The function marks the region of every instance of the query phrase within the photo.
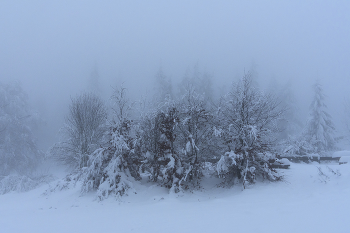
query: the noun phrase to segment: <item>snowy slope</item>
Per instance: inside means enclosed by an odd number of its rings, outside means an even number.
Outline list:
[[[94,194],[79,197],[79,188],[54,193],[46,196],[42,195],[47,186],[25,193],[11,193],[0,196],[0,232],[6,233],[19,232],[130,232],[267,232],[350,232],[350,223],[348,215],[350,207],[350,165],[291,164],[291,168],[285,171],[285,182],[257,184],[243,191],[238,187],[232,189],[214,188],[207,185],[207,191],[197,191],[193,193],[187,193],[180,197],[170,196],[163,188],[148,184],[144,186],[139,185],[135,187],[137,194],[133,194],[118,201],[110,198],[102,202],[94,201]],[[332,173],[327,166],[340,172],[341,176]],[[318,166],[329,178],[319,175]]]

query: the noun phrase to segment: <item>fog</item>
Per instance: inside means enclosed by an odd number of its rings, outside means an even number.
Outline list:
[[[28,94],[30,103],[39,111],[46,123],[40,138],[44,151],[57,140],[57,132],[63,123],[71,97],[88,88],[89,75],[96,68],[100,78],[101,89],[105,99],[111,94],[111,87],[124,82],[133,98],[145,95],[153,88],[155,75],[161,66],[164,73],[172,79],[174,86],[185,74],[187,70],[197,65],[201,71],[212,75],[216,87],[227,85],[243,75],[245,71],[255,68],[260,86],[266,88],[273,79],[284,85],[290,82],[301,105],[300,110],[306,121],[308,107],[312,99],[311,86],[316,79],[320,80],[328,97],[327,103],[337,127],[341,128],[344,98],[348,97],[348,89],[350,82],[350,3],[346,1],[214,1],[196,1],[4,1],[0,1],[0,82],[19,80],[23,88]]]

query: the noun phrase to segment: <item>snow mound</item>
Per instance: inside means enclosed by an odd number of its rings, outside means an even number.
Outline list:
[[[339,163],[341,164],[348,163],[350,162],[350,156],[343,156],[339,159]]]
[[[350,151],[344,151],[346,150],[342,151],[338,151],[334,152],[332,157],[334,158],[335,157],[342,157],[346,156],[350,157]]]

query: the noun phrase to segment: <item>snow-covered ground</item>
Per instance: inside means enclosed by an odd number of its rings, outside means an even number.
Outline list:
[[[79,188],[53,193],[49,195],[42,195],[48,186],[44,186],[26,193],[10,193],[0,196],[0,232],[4,233],[21,232],[49,233],[60,232],[153,232],[260,232],[318,232],[350,232],[350,165],[322,164],[296,164],[292,163],[290,169],[281,171],[285,173],[285,181],[276,183],[258,183],[243,191],[238,187],[230,189],[217,188],[205,183],[206,191],[197,191],[193,193],[187,193],[180,197],[169,195],[165,189],[151,184],[135,186],[136,193],[125,197],[120,201],[110,198],[102,202],[94,201],[94,194],[83,196],[79,196]],[[326,176],[319,175],[319,166]],[[337,173],[337,169],[341,175],[333,174],[328,167]]]

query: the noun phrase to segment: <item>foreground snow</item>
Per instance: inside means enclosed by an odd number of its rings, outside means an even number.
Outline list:
[[[350,232],[350,223],[348,216],[350,205],[350,165],[302,164],[291,164],[290,169],[283,171],[285,175],[285,182],[257,184],[242,192],[240,187],[230,189],[214,188],[212,184],[205,184],[207,191],[197,191],[192,194],[185,194],[180,197],[169,195],[165,189],[149,184],[145,187],[140,185],[135,187],[136,193],[117,201],[111,198],[101,202],[94,201],[94,194],[79,197],[79,188],[50,194],[45,196],[41,194],[46,190],[47,186],[25,193],[11,193],[0,196],[0,232],[8,233],[17,232],[119,232],[267,232]],[[340,172],[341,176],[332,173],[327,166]],[[328,177],[320,176],[318,166]]]

